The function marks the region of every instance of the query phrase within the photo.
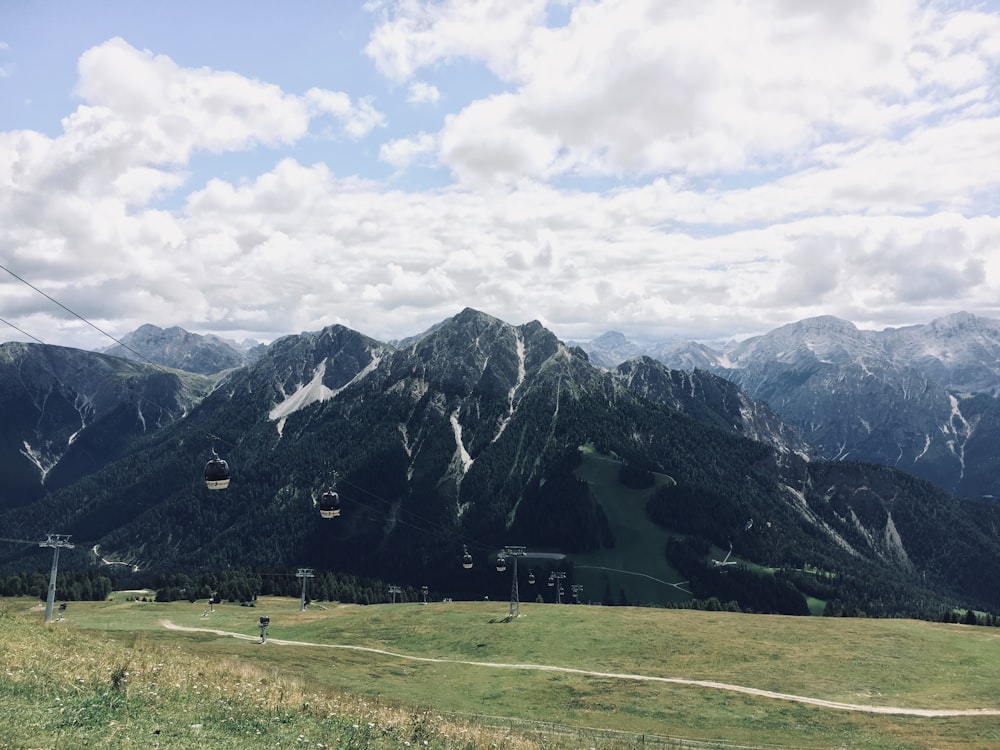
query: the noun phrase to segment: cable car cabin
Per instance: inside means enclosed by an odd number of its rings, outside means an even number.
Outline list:
[[[207,488],[211,490],[222,490],[228,488],[230,480],[230,472],[227,462],[215,455],[206,465],[205,470],[205,479]]]
[[[327,519],[338,517],[340,514],[340,503],[338,493],[334,492],[325,492],[321,497],[319,504],[319,508],[321,517]]]
[[[496,570],[499,572],[503,572],[507,569],[505,557],[501,556],[497,558],[496,565]]]
[[[467,569],[471,569],[473,566],[473,559],[471,555],[466,551],[463,556],[462,561],[463,568]]]

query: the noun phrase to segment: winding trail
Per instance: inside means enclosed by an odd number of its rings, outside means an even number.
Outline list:
[[[736,685],[714,681],[607,672],[546,665],[487,662],[415,656],[369,647],[350,645],[314,643],[279,639],[268,637],[267,642],[280,645],[316,647],[366,652],[406,660],[430,663],[443,663],[500,669],[513,669],[563,673],[622,680],[668,683],[700,687],[823,707],[838,710],[890,715],[925,717],[929,718],[975,716],[1000,716],[1000,708],[958,709],[927,709],[854,704],[820,699]],[[179,631],[212,633],[217,635],[258,642],[260,637],[216,629],[182,626],[167,620],[161,620],[160,624],[167,629]]]

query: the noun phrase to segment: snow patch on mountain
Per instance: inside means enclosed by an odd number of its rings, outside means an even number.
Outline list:
[[[944,426],[943,431],[946,435],[950,432],[955,438],[945,441],[949,448],[958,459],[960,464],[959,478],[964,477],[966,467],[965,462],[965,445],[972,432],[972,427],[962,414],[959,405],[958,399],[954,395],[948,394],[951,410],[948,423]]]
[[[309,382],[300,386],[269,412],[269,420],[279,422],[278,429],[280,435],[284,424],[284,419],[291,414],[316,402],[322,402],[334,397],[346,388],[362,379],[375,370],[381,360],[377,355],[347,383],[336,389],[328,388],[323,382],[328,360],[324,359],[315,369]]]
[[[46,461],[41,453],[33,448],[26,439],[23,442],[23,449],[19,452],[23,455],[39,470],[42,483],[44,483],[48,473],[55,465],[58,461]]]
[[[510,389],[508,393],[508,413],[501,422],[496,433],[490,442],[495,443],[502,435],[514,414],[515,410],[515,397],[517,392],[524,382],[526,373],[525,360],[525,350],[524,341],[520,331],[515,330],[516,350],[518,358],[518,372],[516,381]]]
[[[327,360],[323,360],[315,369],[312,378],[309,383],[300,386],[289,396],[271,410],[268,418],[273,421],[278,420],[313,403],[327,400],[334,395],[334,391],[322,383],[326,370]]]
[[[398,426],[402,439],[402,444],[405,452],[408,458],[407,473],[407,480],[411,481],[414,474],[414,446],[411,444],[406,424],[401,422]]]
[[[68,438],[67,445],[72,445],[83,430],[86,429],[88,422],[88,416],[95,412],[94,398],[90,396],[78,393],[74,399],[74,408],[77,412],[80,418],[81,425],[79,429],[73,432]],[[143,427],[145,430],[145,425],[143,421]]]
[[[463,444],[462,437],[462,427],[458,418],[459,411],[457,408],[450,416],[450,421],[453,431],[456,443],[456,454],[461,466],[463,476],[471,467],[474,461]]]

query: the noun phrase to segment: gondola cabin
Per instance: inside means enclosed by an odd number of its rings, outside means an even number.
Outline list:
[[[213,454],[213,458],[206,463],[205,472],[205,480],[207,488],[211,490],[220,490],[227,489],[230,481],[230,471],[226,461]]]
[[[468,552],[464,552],[462,560],[462,564],[464,569],[471,569],[473,566],[473,558]]]
[[[335,492],[329,491],[322,494],[319,504],[319,508],[321,517],[327,519],[338,517],[340,514],[340,506],[339,495]]]

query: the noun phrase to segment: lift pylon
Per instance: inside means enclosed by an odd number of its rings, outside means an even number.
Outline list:
[[[45,622],[52,622],[52,618],[55,595],[58,565],[59,551],[63,547],[71,549],[76,546],[68,541],[70,535],[48,534],[46,541],[38,543],[40,547],[53,547],[54,553],[46,602],[45,617]]]

